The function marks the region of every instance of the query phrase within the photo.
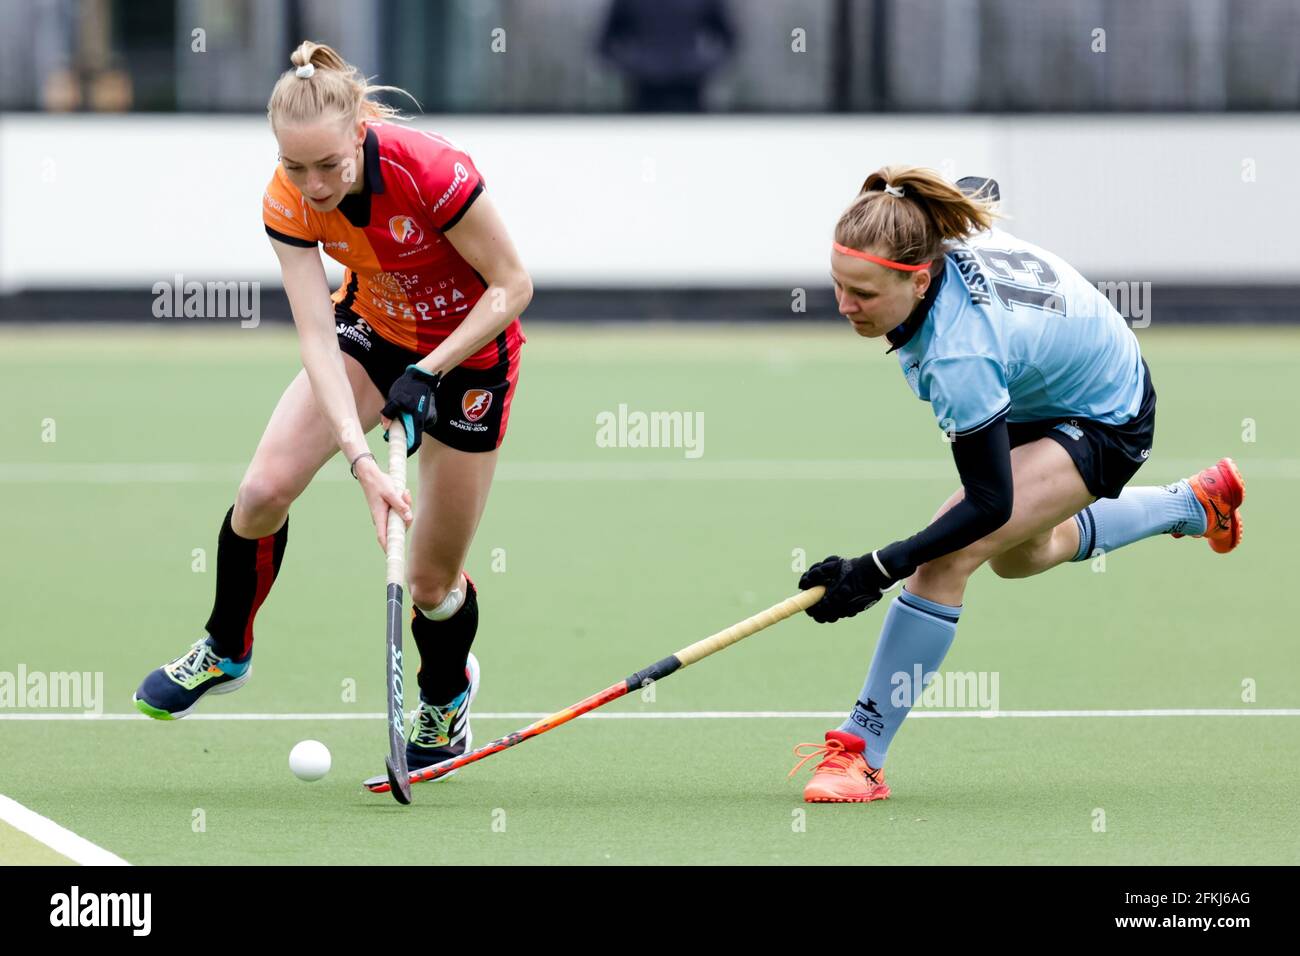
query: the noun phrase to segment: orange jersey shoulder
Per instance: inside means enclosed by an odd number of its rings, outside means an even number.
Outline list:
[[[307,208],[306,203],[298,189],[289,181],[282,167],[278,163],[263,196],[263,220],[268,232],[298,240],[295,245],[308,244],[313,245],[321,239],[319,224],[313,212]]]

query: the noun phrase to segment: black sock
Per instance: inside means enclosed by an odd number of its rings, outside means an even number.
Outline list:
[[[467,689],[469,682],[465,672],[467,660],[478,626],[478,610],[476,589],[467,576],[465,601],[456,613],[444,621],[432,621],[417,608],[413,610],[412,633],[419,652],[421,663],[417,679],[424,697],[429,703],[446,704]]]
[[[207,633],[213,638],[217,654],[239,660],[251,653],[253,641],[253,618],[265,599],[278,573],[287,541],[287,516],[283,526],[272,535],[257,539],[246,539],[236,534],[232,527],[233,505],[225,517],[219,536],[217,557],[216,592],[213,609],[206,625]]]

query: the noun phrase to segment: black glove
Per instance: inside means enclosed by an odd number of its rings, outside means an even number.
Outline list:
[[[403,375],[394,382],[389,391],[387,403],[382,410],[382,416],[390,420],[400,418],[406,431],[408,457],[419,449],[424,432],[432,434],[432,429],[437,421],[434,392],[440,380],[440,374],[430,373],[416,365],[409,365]],[[388,430],[384,431],[384,439],[388,440]]]
[[[798,586],[802,591],[821,584],[827,589],[822,599],[807,609],[806,613],[820,623],[827,623],[855,615],[871,607],[881,599],[882,592],[894,582],[881,573],[870,553],[855,559],[844,559],[837,556],[830,556],[809,568],[799,579]]]

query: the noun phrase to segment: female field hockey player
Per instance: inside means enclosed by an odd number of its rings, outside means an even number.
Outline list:
[[[160,720],[185,717],[205,694],[231,692],[250,677],[254,617],[276,578],[285,549],[289,507],[333,454],[342,450],[373,519],[382,549],[389,509],[397,509],[411,527],[408,570],[413,635],[420,657],[420,707],[408,740],[408,762],[414,769],[460,754],[470,746],[468,714],[479,684],[478,663],[469,651],[479,623],[476,590],[463,568],[488,496],[517,381],[523,335],[518,318],[533,294],[531,281],[469,155],[441,136],[394,125],[396,111],[370,98],[377,89],[329,47],[304,41],[270,94],[268,113],[280,160],[263,197],[263,216],[290,301],[304,366],[280,398],[219,534],[215,602],[203,637],[181,656],[147,675],[133,698],[141,711]],[[410,494],[402,498],[365,444],[366,432],[399,416],[407,427],[408,455],[419,453],[419,499],[412,514]],[[343,283],[331,296],[317,246],[347,268]]]
[[[840,728],[826,732],[824,744],[799,744],[800,764],[821,757],[803,796],[807,802],[866,802],[890,796],[882,768],[890,742],[923,688],[907,686],[913,675],[936,673],[953,641],[968,578],[985,563],[1003,578],[1026,577],[1155,535],[1205,537],[1214,552],[1228,553],[1241,542],[1244,482],[1233,461],[1226,458],[1188,479],[1166,486],[1124,488],[1151,452],[1156,394],[1135,336],[1104,296],[1058,256],[992,228],[992,182],[969,196],[928,169],[889,166],[872,174],[836,226],[830,265],[839,309],[860,337],[886,337],[913,394],[930,404],[949,442],[962,486],[919,533],[853,559],[830,556],[804,572],[799,587],[826,586],[826,595],[807,612],[820,623],[853,616],[875,604],[896,581],[906,584],[889,606],[861,696]]]

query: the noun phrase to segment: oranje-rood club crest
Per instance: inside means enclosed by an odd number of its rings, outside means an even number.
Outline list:
[[[465,392],[462,401],[462,409],[465,419],[471,422],[477,422],[485,415],[490,407],[492,399],[492,393],[484,389],[470,389]]]
[[[417,245],[422,242],[424,235],[423,231],[413,218],[405,215],[391,217],[389,222],[390,232],[397,242],[408,245]]]

